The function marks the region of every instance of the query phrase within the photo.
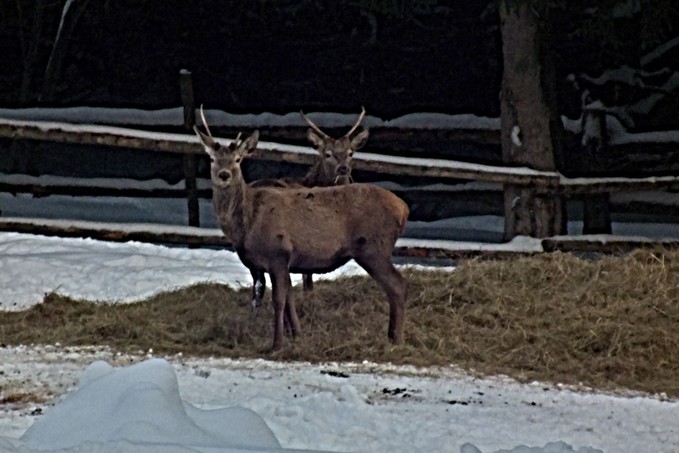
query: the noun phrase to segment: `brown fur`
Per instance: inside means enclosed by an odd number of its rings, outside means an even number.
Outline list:
[[[345,135],[338,139],[332,138],[325,133],[302,113],[302,118],[311,126],[307,133],[307,137],[317,150],[317,160],[304,177],[300,178],[287,177],[278,179],[267,179],[255,181],[249,184],[252,187],[274,187],[285,188],[326,187],[336,185],[348,184],[353,181],[351,177],[353,153],[363,147],[368,138],[369,131],[365,129],[354,135],[354,133],[366,114],[364,108],[355,124]],[[265,272],[250,269],[253,280],[252,292],[252,304],[253,308],[261,307],[266,287]],[[306,272],[303,276],[303,285],[305,292],[313,291],[313,279],[312,274]]]
[[[401,199],[387,190],[368,184],[355,184],[324,188],[287,189],[266,187],[252,188],[244,182],[240,168],[241,159],[254,150],[258,139],[257,132],[244,141],[222,146],[196,129],[197,134],[212,160],[211,173],[215,211],[222,229],[247,267],[269,273],[273,286],[272,296],[275,314],[273,349],[281,348],[283,343],[283,321],[285,312],[289,318],[293,335],[299,334],[300,329],[291,289],[290,272],[313,273],[329,272],[353,259],[370,274],[385,291],[390,307],[388,337],[395,343],[402,343],[406,290],[406,282],[390,261],[397,238],[403,230],[408,214],[408,207]]]

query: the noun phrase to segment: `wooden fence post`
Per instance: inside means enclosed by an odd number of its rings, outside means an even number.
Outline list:
[[[196,175],[197,168],[196,161],[196,156],[193,154],[184,154],[184,161],[185,186],[188,208],[188,225],[198,227],[200,223],[198,193]],[[192,80],[190,71],[183,69],[180,72],[180,86],[184,117],[184,127],[187,131],[192,132],[195,121],[195,107]]]
[[[608,192],[588,194],[583,197],[583,234],[612,234],[612,226]],[[602,109],[592,107],[583,109],[583,138],[581,143],[591,155],[599,154],[605,147],[608,140],[608,136],[606,124],[606,112]]]

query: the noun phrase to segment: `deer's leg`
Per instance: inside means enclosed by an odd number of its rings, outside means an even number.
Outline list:
[[[287,328],[289,328],[292,335],[297,336],[300,332],[300,324],[296,309],[294,298],[294,292],[291,284],[289,281],[289,289],[287,293],[286,303],[285,308],[285,320]]]
[[[288,294],[291,290],[290,276],[286,268],[270,271],[270,275],[272,283],[272,297],[274,312],[274,336],[272,349],[277,350],[281,349],[283,345],[284,323],[284,315]]]
[[[252,295],[252,299],[251,303],[254,310],[261,307],[263,300],[266,288],[266,277],[263,271],[254,269],[250,269],[251,275],[253,279]]]
[[[313,274],[303,274],[303,286],[304,292],[312,292],[314,288],[313,285]]]
[[[400,345],[403,341],[403,331],[405,311],[405,306],[407,294],[407,282],[401,275],[388,258],[377,261],[371,260],[356,259],[357,263],[366,270],[371,277],[379,284],[386,294],[390,308],[390,315],[388,331],[388,336],[392,343]]]

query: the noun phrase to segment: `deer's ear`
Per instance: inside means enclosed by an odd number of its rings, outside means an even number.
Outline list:
[[[351,139],[351,146],[353,150],[357,150],[363,147],[366,143],[369,135],[369,129],[365,129],[361,131],[361,132]]]
[[[317,132],[310,128],[307,132],[307,136],[308,140],[312,143],[314,147],[321,151],[325,148],[324,147],[325,142],[324,137],[323,137],[317,133]]]
[[[194,131],[199,139],[205,150],[209,154],[219,146],[217,142],[211,137],[207,135],[200,131],[198,127],[194,125]]]
[[[241,146],[241,152],[245,155],[251,154],[256,149],[259,137],[259,133],[256,129],[249,137],[244,140]]]

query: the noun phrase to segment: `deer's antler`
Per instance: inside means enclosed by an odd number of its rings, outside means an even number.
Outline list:
[[[304,121],[315,131],[320,135],[325,138],[329,138],[329,136],[325,133],[304,114],[303,111],[299,111]],[[345,137],[349,136],[357,129],[364,118],[366,112],[364,107],[362,105],[362,110],[356,122],[353,126],[344,136]]]
[[[300,111],[303,120],[316,132],[321,136],[324,138],[328,138],[330,137],[326,134],[315,124],[302,112],[304,111]]]
[[[213,138],[207,122],[205,116],[203,108],[203,104],[201,104],[200,107],[200,116],[204,126],[210,138]]]
[[[210,138],[214,139],[214,138],[210,130],[207,122],[205,116],[203,108],[203,104],[201,104],[200,109],[200,115],[201,119]],[[234,142],[234,146],[239,146],[242,133],[243,132],[239,132]]]
[[[364,118],[366,112],[364,107],[362,105],[362,111],[353,127],[352,127],[350,131],[345,134],[345,138],[351,135],[358,127]]]

